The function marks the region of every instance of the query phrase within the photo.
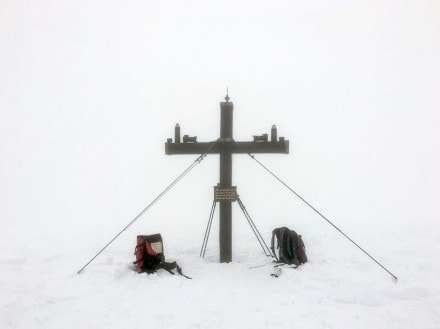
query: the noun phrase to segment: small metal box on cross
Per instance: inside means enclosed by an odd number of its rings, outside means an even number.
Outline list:
[[[233,140],[233,103],[229,101],[228,94],[225,98],[226,102],[220,102],[221,117],[220,130],[220,137],[214,144],[211,142],[197,142],[197,137],[183,136],[183,141],[181,141],[179,124],[176,124],[175,131],[175,139],[173,143],[170,137],[165,144],[165,155],[186,154],[220,154],[220,175],[219,182],[215,190],[215,200],[220,203],[220,209],[219,213],[220,221],[219,239],[220,249],[220,262],[232,262],[232,202],[236,200],[230,196],[236,194],[236,188],[232,186],[232,155],[235,153],[239,154],[262,153],[278,153],[289,154],[289,141],[282,137],[278,138],[276,126],[272,126],[270,141],[267,134],[253,137],[254,141],[246,142],[241,142]]]

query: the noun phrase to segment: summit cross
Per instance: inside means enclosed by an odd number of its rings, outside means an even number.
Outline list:
[[[281,137],[277,138],[277,130],[274,124],[271,129],[271,137],[269,141],[268,134],[253,136],[253,141],[243,142],[233,140],[233,103],[229,101],[228,93],[225,98],[226,102],[220,102],[221,119],[220,128],[220,138],[215,142],[197,142],[197,137],[183,136],[183,142],[181,140],[179,123],[175,127],[175,136],[174,143],[170,137],[165,144],[165,155],[192,154],[220,154],[220,176],[218,185],[215,188],[215,201],[220,203],[219,219],[220,223],[219,237],[220,255],[220,263],[232,262],[232,202],[237,201],[236,187],[232,186],[232,154],[271,153],[276,153],[289,154],[289,141]]]

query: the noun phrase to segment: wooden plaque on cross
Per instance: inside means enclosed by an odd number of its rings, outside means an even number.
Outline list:
[[[272,125],[270,141],[267,134],[257,136],[253,136],[254,141],[246,142],[241,142],[233,140],[233,103],[229,101],[229,96],[227,95],[224,102],[220,103],[221,116],[220,131],[220,137],[213,145],[213,142],[197,142],[197,137],[183,136],[183,141],[181,141],[179,124],[176,124],[175,131],[175,138],[174,142],[169,138],[165,144],[165,155],[186,154],[220,154],[220,176],[218,186],[220,189],[227,190],[233,189],[232,182],[232,155],[235,153],[247,154],[245,153],[278,153],[289,154],[289,141],[282,137],[278,138],[276,127]],[[220,257],[220,262],[232,262],[232,203],[234,200],[230,198],[218,199],[220,206],[219,216],[220,228],[219,233]]]

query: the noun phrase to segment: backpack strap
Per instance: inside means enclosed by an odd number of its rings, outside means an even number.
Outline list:
[[[187,276],[183,274],[181,269],[176,263],[177,267],[177,272],[182,276],[188,279],[192,279],[192,278]]]
[[[298,257],[301,264],[303,264],[307,262],[308,260],[305,250],[305,246],[301,235],[298,235]]]
[[[286,233],[288,232],[288,237],[289,235],[287,247],[288,249],[288,253],[291,259],[291,262],[296,265],[300,265],[301,263],[299,259],[298,250],[298,243],[299,241],[298,236],[296,232],[292,230],[288,230]]]
[[[279,263],[284,263],[290,265],[292,264],[299,265],[296,243],[297,241],[297,237],[296,232],[291,230],[286,227],[279,228],[277,237],[279,241]]]
[[[193,279],[183,274],[181,269],[176,262],[161,262],[157,267],[157,269],[163,269],[173,275],[175,274],[172,270],[176,269],[178,273],[179,274],[188,279]]]
[[[280,246],[279,255],[280,261],[284,263],[289,264],[291,263],[290,246],[290,234],[286,234],[289,230],[287,228],[283,227],[284,228],[280,228],[279,236],[279,240]]]
[[[275,238],[278,232],[278,229],[274,229],[272,232],[271,245],[272,254],[274,255],[276,262],[279,262],[279,260],[275,251],[275,245],[274,247]],[[277,250],[279,247],[279,242],[277,238]]]

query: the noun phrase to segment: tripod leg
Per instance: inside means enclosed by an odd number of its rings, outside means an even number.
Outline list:
[[[205,233],[204,239],[202,245],[201,251],[200,253],[200,257],[204,258],[205,253],[210,232],[212,224],[214,214],[216,206],[216,202],[214,199],[211,210],[210,215]]]
[[[240,198],[237,198],[238,203],[244,214],[256,237],[266,256],[274,257],[274,256],[266,244],[260,233],[251,218]]]

